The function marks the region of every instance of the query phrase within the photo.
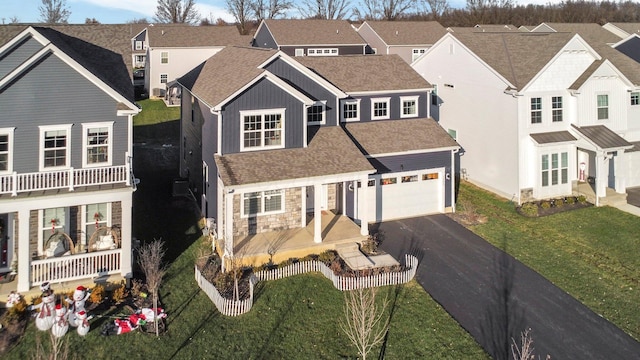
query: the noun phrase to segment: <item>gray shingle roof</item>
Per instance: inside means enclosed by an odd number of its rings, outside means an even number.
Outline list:
[[[321,127],[319,128],[309,128],[317,131],[310,141],[307,148],[287,149],[239,153],[214,157],[222,180],[225,186],[243,185],[341,174],[357,172],[374,172],[375,170],[354,144],[340,127]]]
[[[345,92],[386,91],[392,91],[410,89],[420,89],[431,88],[430,84],[423,78],[408,64],[397,55],[351,55],[349,56],[319,57],[298,57],[294,59],[312,70]]]
[[[539,144],[559,143],[564,142],[568,142],[578,140],[568,131],[557,131],[555,132],[550,132],[530,134],[531,138],[532,138]]]
[[[452,35],[460,41],[512,84],[517,89],[521,89],[530,82],[533,78],[567,43],[574,36],[569,33],[528,33],[515,31],[506,33],[477,32],[473,33],[453,33]]]
[[[370,26],[387,45],[429,45],[433,44],[446,34],[446,29],[439,23],[435,21],[367,21],[366,23]]]
[[[395,153],[410,151],[429,150],[433,150],[441,148],[450,148],[459,146],[443,128],[434,120],[430,118],[423,118],[419,119],[412,119],[377,121],[347,123],[345,127],[347,131],[360,145],[363,152],[368,155],[373,155]]]
[[[243,47],[226,47],[207,60],[202,64],[180,78],[178,82],[190,90],[200,99],[213,107],[240,89],[265,71],[257,67],[275,54],[277,50]]]
[[[366,43],[355,30],[347,20],[329,20],[307,19],[303,20],[293,19],[279,19],[277,20],[264,20],[264,25],[268,27],[277,44],[281,46],[288,45],[366,45]]]
[[[640,34],[640,23],[610,23],[613,25],[626,32],[631,35],[632,34],[637,33],[635,34]]]
[[[624,148],[632,148],[634,144],[632,144],[605,126],[601,125],[586,126],[580,127],[573,124],[571,125],[575,130],[588,139],[600,148],[604,150]]]
[[[149,46],[154,47],[195,47],[218,46],[249,46],[251,42],[252,37],[247,35],[241,35],[235,25],[225,26],[204,26],[172,25],[162,24],[147,27],[147,34],[149,41]]]
[[[578,34],[590,43],[592,42],[607,43],[615,43],[619,41],[619,37],[595,23],[544,23],[549,27],[557,32],[566,32]]]
[[[471,27],[448,27],[447,29],[451,32],[457,33],[486,32],[506,32],[519,31],[521,30],[513,25],[507,24],[479,24]]]

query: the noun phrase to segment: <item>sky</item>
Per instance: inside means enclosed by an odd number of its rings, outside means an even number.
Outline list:
[[[125,23],[134,19],[146,18],[151,22],[156,9],[157,0],[66,0],[67,7],[71,12],[68,23],[84,23],[86,18],[94,18],[104,24]],[[35,23],[40,21],[39,7],[42,3],[41,0],[0,0],[0,20],[5,24],[11,22],[12,18],[16,17],[20,23]],[[233,17],[225,10],[225,0],[196,0],[196,5],[201,16],[215,20],[221,18],[228,22],[233,22]],[[550,3],[557,3],[562,0],[515,0],[519,5],[528,3],[544,5]],[[450,5],[454,7],[464,7],[467,0],[449,0]],[[352,0],[356,4],[359,0]]]

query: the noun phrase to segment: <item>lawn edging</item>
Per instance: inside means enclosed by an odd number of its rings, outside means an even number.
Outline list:
[[[389,272],[366,276],[350,277],[337,275],[323,262],[317,260],[313,260],[294,263],[281,268],[269,270],[263,270],[249,276],[249,299],[237,300],[224,298],[213,284],[204,277],[196,265],[195,270],[195,278],[198,285],[207,295],[221,313],[227,316],[237,316],[249,312],[253,305],[253,291],[256,284],[260,281],[266,281],[282,279],[288,277],[313,272],[320,272],[333,283],[334,287],[341,291],[347,291],[359,289],[404,284],[414,279],[418,264],[418,260],[414,255],[405,254],[405,260],[406,270],[395,272]]]

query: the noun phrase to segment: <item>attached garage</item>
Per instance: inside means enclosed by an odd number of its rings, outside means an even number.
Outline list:
[[[397,173],[381,174],[374,175],[369,178],[368,184],[360,184],[357,208],[360,215],[364,211],[368,211],[367,218],[370,222],[377,222],[425,215],[444,212],[445,205],[444,168]]]

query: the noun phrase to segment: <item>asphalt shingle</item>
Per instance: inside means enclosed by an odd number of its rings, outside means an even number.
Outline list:
[[[365,47],[366,43],[355,30],[348,21],[344,20],[295,19],[279,19],[275,20],[265,20],[263,25],[267,26],[276,42],[279,46],[302,45],[361,45]]]
[[[433,44],[447,33],[446,29],[439,23],[435,21],[367,21],[366,23],[370,26],[387,45],[424,45]]]

